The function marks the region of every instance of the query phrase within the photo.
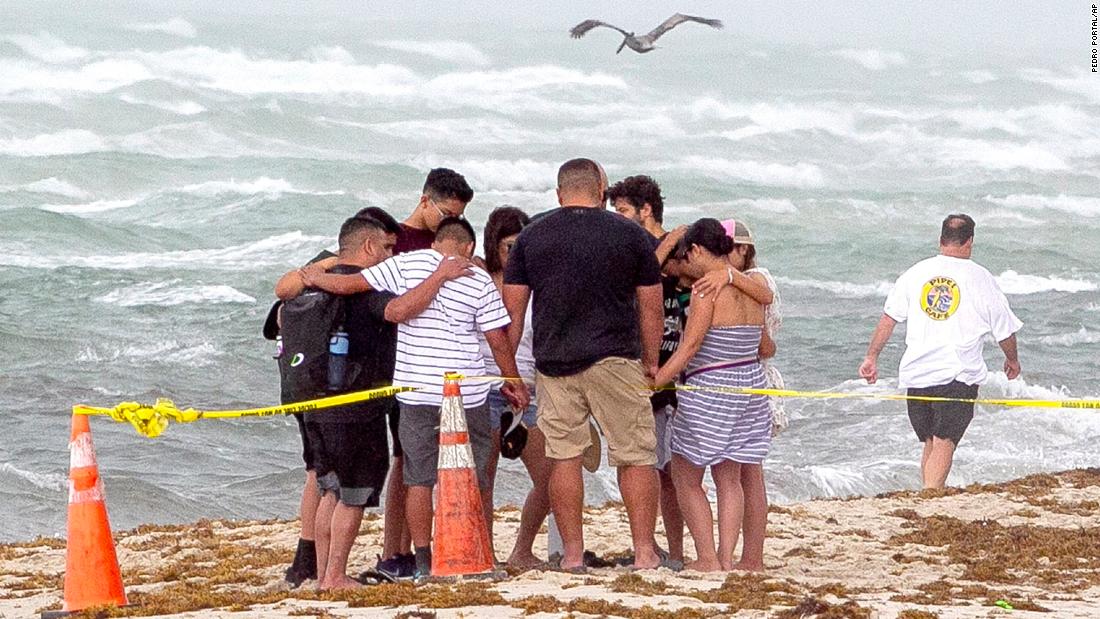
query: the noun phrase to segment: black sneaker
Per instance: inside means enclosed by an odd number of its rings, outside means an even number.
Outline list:
[[[401,577],[407,579],[411,579],[417,576],[417,568],[415,556],[412,552],[407,554],[398,555],[397,559],[401,562]]]
[[[388,559],[383,559],[379,556],[374,570],[395,581],[402,578],[402,574],[404,565],[403,555],[397,555]]]

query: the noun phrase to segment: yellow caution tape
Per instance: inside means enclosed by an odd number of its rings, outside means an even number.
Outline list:
[[[395,395],[399,393],[418,390],[417,388],[391,386],[381,388],[333,396],[291,404],[241,410],[201,411],[190,408],[179,410],[171,400],[159,399],[152,406],[134,402],[124,402],[112,408],[95,407],[84,405],[74,405],[73,414],[110,416],[114,421],[130,423],[141,436],[153,438],[162,434],[172,420],[178,423],[189,423],[201,419],[218,419],[252,417],[262,417],[311,412]]]
[[[902,401],[951,402],[959,402],[1008,407],[1045,408],[1100,409],[1100,400],[1092,399],[1057,400],[1001,399],[975,399],[928,396],[913,396],[905,394],[862,393],[840,392],[811,392],[775,389],[731,387],[705,387],[678,386],[659,388],[654,390],[697,391],[753,395],[762,395],[774,397],[830,399],[851,398]]]
[[[290,404],[240,410],[202,411],[191,408],[181,410],[169,399],[159,399],[152,406],[135,402],[123,402],[111,408],[74,405],[73,414],[110,416],[115,421],[131,424],[140,435],[155,438],[164,432],[170,422],[188,423],[203,419],[218,419],[271,416],[310,412],[392,396],[401,393],[421,390],[414,387],[389,386],[375,389],[333,396]],[[932,402],[960,402],[1007,407],[1086,409],[1100,409],[1100,400],[1092,399],[1057,400],[998,399],[971,399],[899,394],[832,392],[821,391],[813,392],[779,389],[731,387],[707,387],[676,386],[653,389],[657,391],[667,390],[711,392],[791,398],[836,399],[846,398],[903,401],[910,400]],[[448,374],[447,379],[467,381],[496,380],[524,380],[516,377],[486,376],[463,376],[459,374]]]

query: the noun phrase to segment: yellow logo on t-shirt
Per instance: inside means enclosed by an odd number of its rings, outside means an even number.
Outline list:
[[[960,291],[955,281],[946,277],[935,277],[923,285],[921,296],[921,306],[926,315],[932,319],[939,321],[945,320],[954,314],[960,303]]]

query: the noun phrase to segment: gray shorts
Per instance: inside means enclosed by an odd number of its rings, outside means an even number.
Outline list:
[[[655,431],[657,442],[656,451],[657,461],[655,466],[659,471],[668,472],[668,465],[671,460],[671,434],[668,430],[668,426],[675,411],[674,407],[667,405],[654,412],[655,422]]]
[[[408,486],[421,486],[432,487],[436,484],[439,453],[439,435],[441,411],[439,406],[400,404],[399,435],[404,455],[403,464],[404,483]],[[468,432],[480,487],[485,488],[489,485],[487,466],[491,450],[491,435],[488,403],[484,403],[475,407],[466,409]]]

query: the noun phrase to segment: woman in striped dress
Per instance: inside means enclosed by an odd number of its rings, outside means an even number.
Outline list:
[[[672,474],[686,522],[695,544],[697,559],[684,567],[701,571],[730,570],[733,566],[733,554],[742,524],[744,497],[741,482],[741,466],[760,464],[768,453],[771,436],[771,414],[767,397],[734,393],[729,388],[763,388],[766,378],[758,357],[763,347],[766,352],[770,344],[763,331],[764,306],[737,286],[726,286],[714,294],[693,294],[690,313],[679,349],[655,377],[655,384],[667,384],[683,374],[680,382],[688,387],[679,397],[679,408],[671,423]],[[727,272],[734,243],[716,219],[701,219],[690,227],[682,242],[686,252],[682,269],[687,276],[698,279],[713,271]],[[711,469],[718,496],[719,542],[716,549],[713,534],[713,513],[702,482],[707,466]],[[751,279],[766,287],[761,275],[749,275]]]
[[[756,264],[756,250],[753,236],[744,222],[730,219],[721,222],[726,232],[734,241],[734,249],[728,257],[730,271],[726,273],[712,272],[694,283],[693,289],[703,294],[712,294],[729,285],[738,287],[765,306],[764,331],[766,338],[773,342],[782,322],[780,311],[780,298],[776,283],[768,270]],[[744,499],[744,514],[742,524],[742,544],[741,559],[732,567],[737,570],[764,571],[763,550],[766,533],[768,502],[762,464],[741,464],[741,483]],[[771,362],[770,355],[774,353],[775,345],[770,343],[770,352],[761,354],[767,389],[785,389],[781,374]],[[780,398],[769,397],[773,438],[788,426],[787,415]],[[761,275],[766,286],[759,284]],[[754,273],[760,274],[757,278],[749,277]]]

